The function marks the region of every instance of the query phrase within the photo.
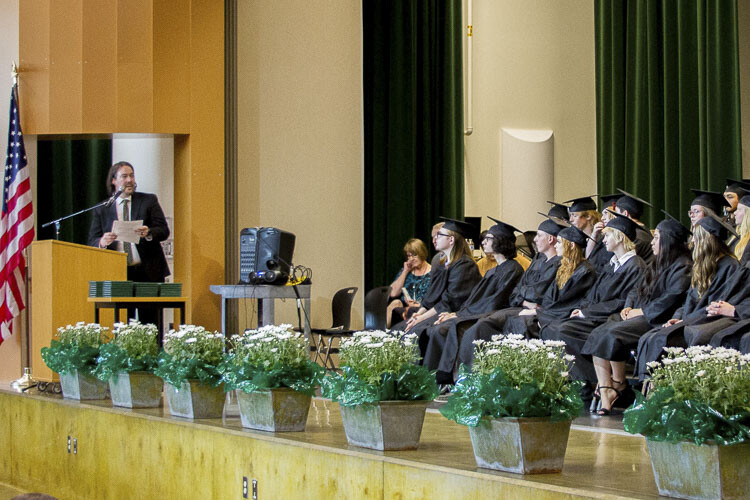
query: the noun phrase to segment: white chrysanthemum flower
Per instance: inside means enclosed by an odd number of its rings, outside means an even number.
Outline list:
[[[697,377],[703,377],[706,373],[706,371],[704,370],[700,370],[694,375]]]
[[[193,343],[197,341],[197,339],[198,338],[192,337],[187,339],[183,342],[188,343]]]
[[[375,342],[377,343],[372,343],[366,344],[366,347],[371,348],[376,348],[383,347],[384,343],[382,342]]]

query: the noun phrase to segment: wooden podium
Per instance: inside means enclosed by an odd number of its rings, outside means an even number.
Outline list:
[[[88,302],[89,280],[127,280],[127,258],[125,253],[54,240],[34,241],[31,246],[31,264],[30,289],[31,303],[30,344],[29,351],[33,377],[42,381],[58,381],[58,376],[45,365],[41,357],[41,348],[47,346],[59,327],[81,321],[94,322],[94,306]]]

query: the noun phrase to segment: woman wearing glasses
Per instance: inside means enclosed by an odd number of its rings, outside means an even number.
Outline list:
[[[474,229],[472,225],[465,222],[445,218],[446,222],[438,232],[435,239],[435,248],[441,255],[441,263],[437,266],[438,272],[432,275],[430,287],[423,298],[420,309],[406,322],[402,322],[393,326],[393,330],[402,330],[409,331],[419,324],[426,321],[431,324],[438,314],[445,312],[458,311],[469,296],[474,285],[480,281],[481,275],[472,257],[471,252],[466,240],[473,233]]]
[[[403,248],[406,259],[390,287],[390,302],[387,308],[387,328],[391,327],[391,319],[394,312],[398,322],[406,317],[402,316],[407,307],[419,306],[424,295],[430,284],[430,273],[431,267],[427,260],[427,248],[421,240],[415,238],[409,240]]]

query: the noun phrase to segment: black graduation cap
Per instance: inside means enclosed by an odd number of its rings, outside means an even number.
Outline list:
[[[749,193],[744,195],[739,201],[739,202],[747,207],[750,207],[750,191]]]
[[[590,210],[597,210],[597,205],[594,201],[591,196],[586,196],[565,201],[564,203],[572,203],[568,208],[569,212],[580,212]]]
[[[611,207],[615,205],[616,200],[622,196],[620,193],[615,193],[616,194],[597,195],[599,199],[602,203],[602,209]]]
[[[439,218],[445,221],[444,228],[448,230],[453,231],[459,234],[466,239],[471,237],[476,231],[476,227],[467,222],[440,216],[442,217]]]
[[[660,210],[665,214],[666,218],[657,224],[656,229],[660,231],[660,233],[668,233],[674,235],[679,241],[686,241],[692,233],[687,227],[683,225],[680,221],[664,210]]]
[[[736,237],[737,235],[733,229],[712,211],[708,211],[707,216],[698,220],[696,224],[701,226],[710,234],[723,241],[727,239],[728,234],[732,234]]]
[[[616,201],[616,205],[622,209],[627,210],[631,217],[639,219],[643,213],[644,205],[652,207],[650,203],[632,194],[627,192],[620,188],[617,189],[623,195]]]
[[[690,189],[696,196],[690,205],[699,205],[705,208],[708,208],[716,213],[720,213],[723,207],[727,207],[731,206],[727,200],[724,197],[722,193],[707,191],[696,189]]]
[[[750,194],[750,179],[746,179],[738,180],[727,178],[726,180],[727,184],[725,192],[730,192],[735,193],[738,197],[742,197],[747,194]]]
[[[559,238],[563,238],[575,244],[580,247],[585,248],[587,244],[587,239],[590,239],[585,233],[576,227],[571,225],[559,231],[558,236]]]
[[[565,220],[569,220],[569,212],[567,206],[553,201],[547,201],[551,206],[547,214],[549,217]]]
[[[554,236],[557,236],[560,231],[565,227],[569,226],[569,224],[564,225],[558,223],[553,217],[549,217],[541,222],[538,227],[538,230]],[[543,216],[544,214],[539,213]]]
[[[618,230],[624,234],[631,242],[635,242],[637,229],[637,225],[633,220],[626,216],[618,213],[612,210],[608,211],[615,216],[607,222],[606,227]]]
[[[523,233],[513,226],[490,216],[486,216],[490,219],[496,223],[488,229],[489,233],[498,238],[502,237],[511,239],[515,239],[515,232]]]

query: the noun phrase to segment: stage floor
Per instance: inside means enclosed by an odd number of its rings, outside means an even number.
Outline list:
[[[642,437],[624,433],[618,420],[606,420],[604,428],[574,424],[571,431],[563,472],[558,474],[530,475],[525,476],[482,469],[476,466],[467,428],[447,420],[435,410],[429,410],[425,420],[419,449],[415,451],[380,452],[349,446],[346,441],[337,404],[321,398],[313,398],[306,433],[268,433],[243,429],[231,406],[223,419],[192,421],[170,416],[164,408],[141,410],[114,409],[108,401],[79,403],[48,395],[19,395],[8,390],[6,385],[0,391],[0,397],[10,395],[36,402],[55,402],[54,406],[72,407],[76,409],[113,414],[146,421],[147,425],[179,425],[183,434],[189,428],[260,441],[285,449],[290,446],[306,448],[310,454],[323,453],[319,458],[312,457],[308,460],[337,460],[332,455],[382,463],[383,471],[382,498],[474,498],[501,493],[517,498],[658,498],[645,441]],[[0,475],[0,481],[12,484]],[[28,483],[17,485],[28,489]]]

